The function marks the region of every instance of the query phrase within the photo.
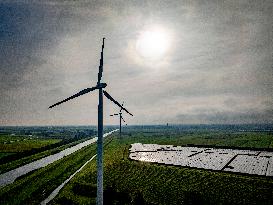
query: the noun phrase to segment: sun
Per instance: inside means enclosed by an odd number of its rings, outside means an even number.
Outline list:
[[[141,32],[136,42],[136,49],[139,55],[143,57],[148,59],[155,60],[163,57],[166,52],[168,51],[170,42],[170,38],[168,34],[164,29],[160,28],[155,28]]]

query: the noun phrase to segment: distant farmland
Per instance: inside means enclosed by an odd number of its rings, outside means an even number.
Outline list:
[[[3,173],[22,165],[26,164],[30,162],[55,153],[86,140],[95,134],[94,130],[89,128],[83,127],[54,127],[50,128],[46,127],[0,127],[0,173]]]
[[[129,160],[129,148],[132,143],[155,144],[185,146],[200,146],[224,148],[241,148],[267,150],[273,150],[273,134],[268,128],[262,129],[253,127],[215,126],[177,126],[173,127],[159,126],[130,126],[125,129],[121,138],[116,134],[105,139],[104,172],[104,204],[273,204],[273,177],[254,176],[192,168],[155,164]],[[38,204],[46,198],[56,188],[96,153],[96,145],[91,145],[45,167],[21,177],[12,184],[0,189],[1,204]],[[96,160],[92,161],[65,186],[50,204],[95,204],[96,192]]]
[[[204,170],[193,168],[170,166],[128,160],[130,144],[135,142],[180,145],[203,145],[223,147],[236,147],[261,148],[272,149],[273,135],[267,132],[251,132],[228,130],[184,130],[164,129],[161,127],[145,129],[148,127],[132,129],[128,128],[126,134],[121,139],[117,136],[109,145],[105,151],[105,167],[104,176],[105,196],[106,204],[273,204],[273,179],[269,177],[257,176],[249,176],[232,173],[227,173]],[[96,165],[94,161],[71,181],[54,200],[52,204],[95,204],[96,191]]]
[[[34,148],[39,148],[52,144],[56,143],[61,141],[61,139],[48,139],[36,137],[37,136],[33,137],[32,135],[23,136],[25,135],[20,136],[6,135],[0,135],[0,148],[1,154],[0,156],[7,154],[14,154],[20,152],[28,151]]]

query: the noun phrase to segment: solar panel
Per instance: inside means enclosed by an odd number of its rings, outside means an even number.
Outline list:
[[[134,160],[138,160],[148,162],[152,162],[162,164],[171,165],[186,166],[205,169],[214,170],[221,170],[225,171],[236,172],[259,175],[273,176],[273,152],[263,152],[252,150],[221,149],[211,148],[191,147],[187,147],[168,145],[147,144],[135,143],[131,145],[129,157]]]

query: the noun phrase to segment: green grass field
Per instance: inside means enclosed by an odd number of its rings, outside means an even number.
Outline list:
[[[38,148],[46,146],[50,144],[52,144],[62,141],[59,139],[28,139],[30,140],[22,141],[10,141],[13,143],[5,144],[0,144],[0,148],[1,152],[7,152],[11,153],[22,152],[28,150],[30,150],[34,148]]]
[[[196,132],[164,130],[155,129],[147,130],[138,128],[134,129],[127,129],[121,139],[116,133],[111,137],[107,138],[106,145],[113,136],[113,140],[105,147],[104,154],[104,199],[105,204],[273,204],[273,179],[268,177],[258,176],[249,176],[240,174],[181,167],[160,165],[149,163],[134,161],[128,159],[128,151],[130,144],[135,142],[146,143],[181,145],[193,144],[194,145],[204,145],[249,148],[272,148],[273,137],[272,133],[252,132],[200,131]],[[59,185],[96,153],[96,145],[91,145],[46,167],[23,176],[14,183],[5,187],[0,190],[0,204],[38,204],[43,200]],[[65,186],[57,196],[50,204],[95,204],[96,196],[96,160],[93,160]]]
[[[20,152],[28,151],[34,148],[39,148],[44,147],[51,144],[57,143],[61,141],[61,139],[45,139],[36,137],[24,136],[18,136],[4,135],[0,135],[0,152],[2,157],[10,154],[14,154]]]
[[[273,138],[272,134],[260,133],[212,133],[211,135],[207,133],[191,134],[172,136],[156,132],[154,133],[135,133],[125,136],[121,139],[117,138],[105,149],[104,162],[104,194],[105,204],[273,204],[273,179],[259,176],[249,176],[240,174],[210,171],[199,169],[160,165],[149,163],[128,160],[128,151],[130,144],[135,142],[182,145],[191,144],[202,145],[234,146],[239,141],[238,147],[261,148],[272,148],[272,144]],[[95,204],[96,190],[96,164],[93,160],[82,172],[75,176],[71,181],[54,200],[51,204]]]
[[[39,153],[24,157],[17,160],[14,160],[0,165],[0,174],[11,170],[29,163],[42,158],[59,152],[65,149],[73,146],[89,139],[90,138],[84,138],[70,143],[59,146],[55,148],[40,152]]]
[[[45,167],[33,172],[19,178],[13,183],[0,189],[0,204],[8,204],[12,205],[19,204],[38,204],[56,188],[67,178],[83,165],[88,159],[95,154],[96,145],[90,145],[72,154]]]

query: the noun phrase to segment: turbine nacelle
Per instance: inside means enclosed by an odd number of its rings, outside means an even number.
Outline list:
[[[98,83],[96,87],[98,88],[96,89],[104,88],[108,85],[105,83],[100,83],[99,84]]]
[[[108,116],[118,116],[120,114],[115,113],[117,114],[112,114]]]

